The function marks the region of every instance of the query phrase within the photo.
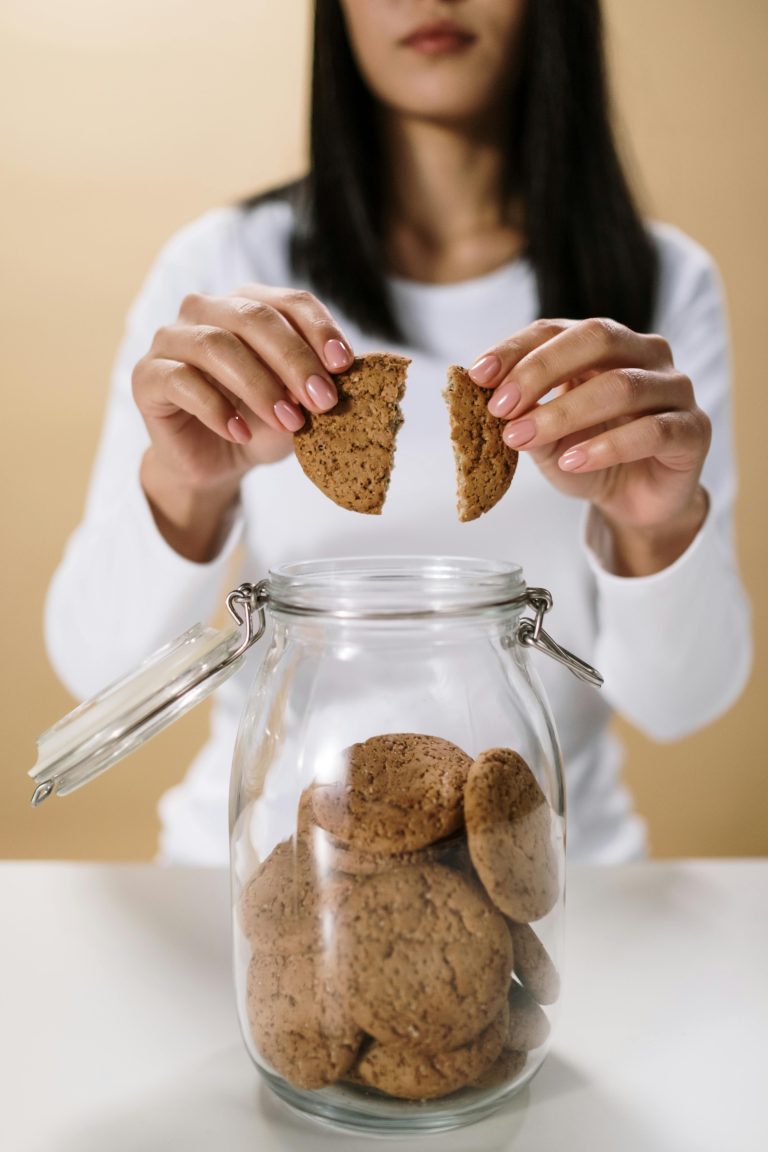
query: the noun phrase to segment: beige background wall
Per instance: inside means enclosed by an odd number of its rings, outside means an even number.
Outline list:
[[[36,735],[72,704],[47,667],[40,634],[45,586],[68,533],[77,522],[100,421],[108,374],[126,307],[159,246],[173,230],[203,210],[301,171],[304,141],[307,6],[303,0],[140,0],[122,4],[91,0],[1,0],[0,13],[0,92],[3,193],[0,315],[2,372],[2,623],[4,646],[0,687],[5,752],[0,779],[0,855],[143,858],[154,852],[156,796],[178,777],[204,730],[204,716],[193,716],[87,790],[32,812],[27,805]],[[768,114],[768,4],[751,0],[607,0],[620,119],[652,214],[682,226],[710,249],[721,264],[729,295],[736,352],[736,422],[742,481],[738,523],[744,572],[755,606],[758,653],[752,685],[734,711],[704,733],[672,747],[658,748],[629,733],[629,777],[658,855],[768,853],[768,734],[765,585],[768,460],[764,433],[768,174],[764,136]]]

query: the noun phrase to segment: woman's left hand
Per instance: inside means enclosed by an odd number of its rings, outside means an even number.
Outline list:
[[[706,516],[708,498],[698,482],[711,437],[710,420],[697,405],[691,380],[675,368],[669,344],[659,335],[639,334],[611,320],[594,318],[581,321],[539,320],[486,352],[468,372],[475,383],[494,390],[488,405],[490,413],[507,421],[502,437],[510,447],[530,453],[544,475],[559,491],[591,501],[607,522],[614,537],[616,569],[623,574],[640,575],[666,567],[689,546]]]

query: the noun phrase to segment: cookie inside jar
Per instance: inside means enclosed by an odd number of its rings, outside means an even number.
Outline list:
[[[301,792],[293,835],[277,844],[244,884],[236,915],[249,949],[245,1013],[259,1058],[291,1085],[306,1090],[339,1085],[347,1092],[379,1095],[402,1101],[438,1100],[458,1091],[507,1085],[524,1074],[529,1054],[546,1043],[551,1025],[545,1009],[559,997],[559,975],[533,922],[546,917],[559,899],[562,880],[552,842],[550,805],[525,760],[513,749],[493,748],[473,758],[445,738],[419,733],[386,733],[342,750],[333,780],[317,780]]]

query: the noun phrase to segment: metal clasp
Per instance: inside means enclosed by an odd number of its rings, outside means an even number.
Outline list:
[[[256,584],[244,583],[229,593],[226,599],[226,605],[230,614],[239,625],[245,628],[245,634],[239,648],[228,658],[228,663],[232,663],[262,637],[266,628],[266,616],[265,607],[268,601],[267,581],[263,580]],[[258,626],[254,627],[254,616],[258,617]]]
[[[543,588],[528,588],[525,601],[536,611],[535,619],[525,618],[518,623],[517,638],[522,645],[538,649],[564,665],[581,680],[595,687],[601,687],[605,679],[596,669],[561,646],[543,629],[543,616],[553,607],[553,599],[550,592]]]

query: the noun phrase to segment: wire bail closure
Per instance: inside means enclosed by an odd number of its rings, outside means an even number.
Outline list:
[[[256,584],[244,583],[227,595],[226,604],[228,611],[238,625],[245,628],[245,634],[239,647],[230,657],[228,663],[234,662],[262,637],[266,628],[266,605],[269,599],[266,579]],[[254,628],[254,614],[258,619],[258,627]]]
[[[543,616],[553,607],[553,599],[550,592],[543,588],[528,588],[525,599],[535,611],[535,618],[524,618],[519,622],[517,630],[517,639],[523,646],[536,648],[565,666],[578,678],[594,687],[602,687],[604,679],[600,672],[557,643],[543,628]]]
[[[600,672],[557,643],[543,628],[543,617],[553,607],[553,597],[546,588],[528,588],[523,597],[516,601],[529,604],[535,611],[535,618],[522,618],[517,627],[516,638],[523,646],[536,648],[565,666],[578,678],[594,687],[602,687],[604,679]],[[244,583],[227,596],[227,607],[232,617],[247,630],[241,645],[231,659],[235,660],[263,635],[266,627],[266,608],[270,599],[267,580],[263,580],[256,584]],[[254,629],[254,615],[258,616],[258,628]]]
[[[198,624],[157,652],[135,670],[74,710],[38,740],[38,761],[30,773],[36,783],[31,805],[37,807],[53,794],[69,794],[112,765],[197,704],[237,670],[246,652],[266,633],[267,606],[277,611],[288,609],[272,592],[268,578],[253,584],[245,582],[228,594],[225,605],[238,628],[219,631]],[[501,638],[505,648],[516,643],[542,651],[570,669],[579,678],[598,688],[604,681],[599,672],[556,643],[543,629],[543,617],[552,606],[552,596],[546,589],[530,588],[477,605],[483,611],[535,609],[535,617],[519,619],[516,627]],[[438,601],[425,610],[393,614],[400,619],[459,618],[468,611],[465,605]],[[385,622],[394,615],[368,611],[354,613],[343,603],[324,612],[337,620],[361,619]],[[311,615],[312,609],[300,604],[290,607],[300,615]]]

